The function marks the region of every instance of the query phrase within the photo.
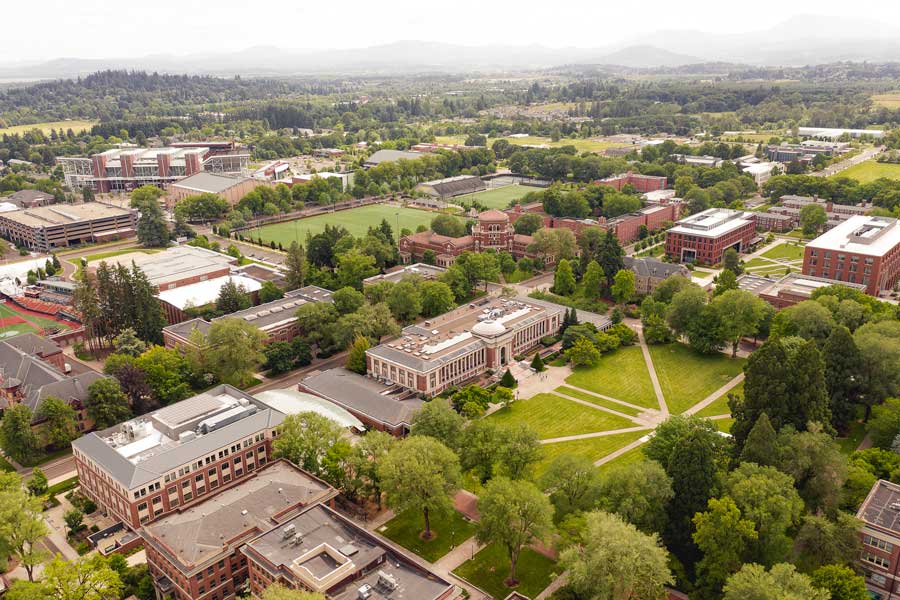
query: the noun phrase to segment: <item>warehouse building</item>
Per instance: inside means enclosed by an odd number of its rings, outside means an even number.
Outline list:
[[[129,237],[135,234],[136,220],[136,211],[98,202],[44,206],[0,213],[0,235],[14,243],[39,252],[49,252],[55,249],[81,244],[103,242]]]
[[[228,202],[229,206],[234,206],[247,194],[254,190],[259,185],[269,185],[268,183],[255,179],[231,175],[204,172],[200,172],[180,180],[169,187],[166,202],[167,208],[172,209],[179,202],[188,197],[206,193],[213,194]]]

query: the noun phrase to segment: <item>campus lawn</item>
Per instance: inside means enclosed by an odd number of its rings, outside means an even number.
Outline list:
[[[56,130],[63,129],[64,132],[71,128],[75,134],[92,129],[96,121],[76,120],[70,120],[66,121],[59,121],[45,122],[27,125],[18,125],[4,128],[0,128],[0,135],[12,135],[16,134],[23,135],[35,129],[41,130],[44,134],[49,135],[51,129]]]
[[[603,355],[600,362],[596,367],[586,368],[576,368],[566,381],[570,386],[578,387],[636,405],[655,409],[659,408],[658,404],[641,350],[638,346],[621,347],[613,352]]]
[[[597,469],[602,475],[613,469],[634,464],[643,461],[645,458],[643,454],[643,446],[639,446],[626,452],[614,459],[597,467]]]
[[[597,409],[591,408],[553,394],[543,393],[524,400],[513,402],[510,407],[501,409],[488,417],[498,424],[505,425],[524,423],[534,429],[540,439],[546,439],[625,428],[634,427],[634,422]]]
[[[399,218],[399,229],[407,228],[414,232],[419,225],[429,226],[436,213],[417,209],[376,204],[354,208],[266,226],[258,229],[250,229],[243,232],[245,236],[260,237],[266,242],[280,243],[286,247],[293,241],[304,242],[308,233],[312,236],[322,232],[326,225],[345,227],[351,235],[361,237],[366,235],[369,227],[377,227],[385,218],[393,229],[395,237],[399,234],[398,225]]]
[[[730,414],[730,409],[728,405],[728,397],[731,393],[741,397],[743,396],[744,382],[742,381],[728,392],[717,399],[705,408],[697,413],[695,415],[702,417],[709,417],[727,414]]]
[[[642,430],[575,440],[542,444],[542,458],[535,466],[533,474],[534,481],[539,481],[555,458],[564,454],[584,457],[592,461],[596,461],[652,432],[650,428]]]
[[[490,209],[504,209],[508,207],[511,201],[520,199],[530,192],[538,191],[539,188],[517,185],[510,185],[479,192],[456,197],[451,202],[458,203],[470,204],[473,200]]]
[[[467,561],[452,572],[485,591],[498,600],[506,598],[513,590],[505,585],[504,581],[509,575],[509,561],[505,550],[497,544],[490,544],[477,553],[474,558]],[[517,566],[517,577],[521,583],[514,589],[527,597],[534,598],[550,584],[556,571],[555,562],[549,558],[529,548],[523,548],[520,554]]]
[[[695,352],[685,345],[678,343],[661,345],[650,345],[649,349],[665,400],[671,413],[678,414],[707,397],[740,373],[746,360],[742,358],[733,359],[724,354],[704,355]]]
[[[124,248],[110,251],[91,254],[84,257],[88,262],[100,261],[118,256],[133,253],[155,254],[161,251],[161,249],[148,249],[135,246],[135,247]],[[80,257],[76,260],[80,261]]]
[[[464,518],[461,514],[454,510],[446,515],[431,515],[431,528],[436,537],[426,542],[419,537],[424,528],[424,520],[422,512],[417,510],[410,510],[396,516],[379,528],[378,532],[387,538],[415,553],[430,562],[434,562],[451,550],[453,546],[458,545],[475,534],[476,526]]]
[[[799,260],[803,258],[804,254],[804,250],[803,246],[792,244],[794,243],[783,243],[770,249],[762,254],[763,257],[777,260],[778,259]]]
[[[868,183],[880,178],[896,179],[900,179],[900,164],[881,163],[871,160],[853,166],[836,174],[835,176],[846,177],[858,180],[861,183]]]
[[[725,418],[723,419],[716,419],[712,420],[719,432],[730,433],[731,426],[732,426],[735,420],[734,418]]]
[[[618,403],[603,399],[582,390],[565,386],[557,387],[555,392],[592,403],[593,404],[633,416],[637,416],[641,411]]]
[[[862,422],[854,421],[850,423],[850,428],[846,437],[837,438],[836,441],[842,453],[846,455],[849,455],[856,451],[866,434],[865,426]]]
[[[807,240],[812,239],[817,236],[815,234],[809,235],[805,235],[802,231],[802,229],[796,229],[789,232],[781,234],[780,235],[801,240]]]

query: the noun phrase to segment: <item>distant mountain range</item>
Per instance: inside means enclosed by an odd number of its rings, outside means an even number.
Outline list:
[[[714,33],[685,30],[666,30],[639,34],[620,44],[594,48],[550,48],[539,45],[517,46],[467,46],[425,41],[405,41],[357,49],[285,49],[274,47],[253,47],[239,52],[184,55],[159,54],[136,58],[83,59],[63,58],[42,62],[8,63],[0,67],[0,79],[44,79],[79,76],[104,69],[136,69],[175,73],[197,73],[219,75],[271,76],[337,73],[358,74],[387,74],[391,73],[497,71],[547,68],[563,65],[607,65],[631,69],[680,66],[709,62],[719,62],[763,66],[799,66],[843,61],[900,62],[900,24],[842,17],[798,16],[763,30],[741,34]]]

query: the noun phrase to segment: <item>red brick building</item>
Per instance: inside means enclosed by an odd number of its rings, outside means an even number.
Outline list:
[[[814,291],[822,287],[838,284],[865,292],[866,288],[861,284],[842,282],[796,273],[790,273],[779,279],[771,279],[767,277],[746,273],[737,278],[738,288],[753,293],[779,310],[810,299]]]
[[[218,494],[215,498],[187,507],[181,507],[170,514],[143,527],[139,533],[144,542],[149,570],[158,594],[178,600],[224,600],[235,597],[249,577],[248,560],[238,549],[246,542],[313,505],[323,502],[332,503],[337,492],[326,483],[282,459],[269,464],[235,486]]]
[[[665,177],[637,174],[630,171],[629,172],[613,176],[600,180],[594,182],[595,184],[609,186],[621,191],[624,186],[631,185],[640,193],[644,193],[666,189],[669,180]]]
[[[876,295],[883,291],[893,289],[900,274],[900,226],[897,219],[871,216],[853,216],[807,244],[805,249],[802,273],[806,274],[843,282],[864,284],[867,294]]]
[[[873,598],[879,600],[890,600],[900,597],[900,485],[880,479],[874,485],[857,513],[857,517],[863,524],[860,533],[862,545],[858,563],[865,576],[866,586]]]
[[[754,214],[741,211],[713,208],[678,221],[676,226],[667,231],[666,244],[666,254],[673,260],[683,262],[694,262],[705,265],[712,265],[720,263],[726,249],[733,248],[739,252],[745,252],[756,236]]]
[[[195,396],[110,428],[85,435],[71,444],[82,491],[112,517],[135,529],[160,518],[181,507],[193,504],[241,481],[268,462],[271,455],[271,442],[284,417],[282,413],[229,385],[220,385]]]

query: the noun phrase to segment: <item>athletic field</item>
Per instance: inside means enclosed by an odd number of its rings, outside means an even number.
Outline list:
[[[900,164],[882,163],[873,160],[869,160],[853,166],[834,175],[852,178],[857,180],[861,183],[868,183],[879,178],[900,179]]]
[[[8,338],[17,335],[30,332],[40,334],[45,328],[56,328],[61,330],[70,329],[66,323],[59,322],[48,317],[42,317],[13,308],[14,305],[7,303],[0,303],[0,339]]]
[[[254,228],[242,232],[245,236],[262,237],[263,241],[279,243],[286,247],[293,241],[305,242],[308,233],[313,236],[323,231],[326,225],[343,226],[353,235],[359,237],[365,236],[369,227],[377,227],[385,218],[393,229],[395,237],[404,227],[414,232],[420,224],[428,227],[437,213],[416,209],[376,204],[290,221],[265,226],[259,229]]]
[[[490,209],[504,209],[508,207],[511,201],[518,200],[530,192],[536,191],[540,191],[540,188],[519,185],[515,184],[486,190],[486,191],[468,194],[454,198],[450,201],[456,203],[464,203],[468,205],[471,201],[476,200],[482,205]]]

